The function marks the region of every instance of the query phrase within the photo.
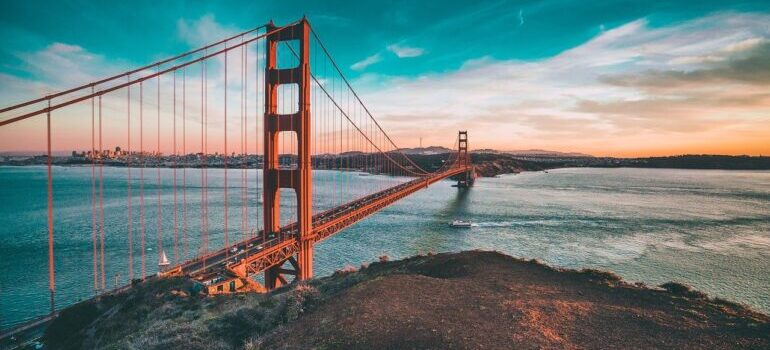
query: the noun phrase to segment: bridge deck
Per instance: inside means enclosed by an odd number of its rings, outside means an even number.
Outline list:
[[[257,274],[283,262],[299,250],[299,240],[295,222],[281,228],[280,232],[267,234],[260,230],[255,237],[221,249],[204,256],[184,263],[170,270],[166,275],[188,275],[201,280],[207,279],[230,272],[244,276]],[[310,238],[316,242],[323,240],[360,220],[417,191],[443,179],[466,172],[471,167],[457,167],[426,177],[421,177],[347,203],[317,214],[313,216],[313,232]]]

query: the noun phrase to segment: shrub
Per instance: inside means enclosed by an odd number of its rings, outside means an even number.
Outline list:
[[[702,299],[707,298],[707,295],[699,291],[693,289],[689,286],[680,283],[672,282],[667,282],[659,286],[667,291],[672,294],[685,297]]]
[[[342,269],[339,269],[334,272],[334,275],[343,275],[353,273],[357,271],[356,268],[351,265],[347,264],[349,265],[345,265]]]
[[[591,280],[608,283],[610,284],[619,282],[623,281],[621,277],[611,272],[602,271],[594,269],[584,269],[579,271],[579,273],[586,276]]]
[[[289,322],[298,318],[301,314],[305,312],[307,306],[317,299],[320,295],[319,291],[314,287],[307,284],[301,283],[296,286],[287,296],[284,314],[284,321]]]
[[[60,344],[64,348],[72,347],[73,348],[80,348],[83,340],[73,336],[78,334],[99,317],[99,311],[95,302],[91,301],[86,301],[64,309],[57,318],[45,331],[43,339],[46,344]]]

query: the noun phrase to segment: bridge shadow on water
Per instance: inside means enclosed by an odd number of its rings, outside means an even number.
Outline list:
[[[449,222],[455,219],[465,219],[469,212],[470,201],[470,191],[473,189],[459,188],[452,188],[456,193],[452,195],[447,204],[437,210],[433,211],[432,215],[418,225],[416,225],[413,233],[415,238],[412,242],[411,250],[417,253],[440,252],[450,250],[457,246],[457,239],[463,239],[464,235],[454,235],[455,230],[449,227]]]

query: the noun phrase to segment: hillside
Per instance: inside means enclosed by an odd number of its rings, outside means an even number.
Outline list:
[[[281,289],[268,295],[244,295],[216,297],[189,294],[191,283],[183,279],[170,279],[141,284],[132,290],[97,302],[82,303],[66,310],[47,332],[46,341],[52,348],[159,349],[297,349],[315,348],[338,349],[411,348],[457,349],[506,348],[606,348],[757,349],[770,347],[770,318],[729,302],[710,298],[676,283],[653,289],[625,283],[610,273],[554,269],[533,261],[522,261],[495,252],[471,252],[419,256],[395,262],[374,263],[356,272],[349,268],[332,276]]]

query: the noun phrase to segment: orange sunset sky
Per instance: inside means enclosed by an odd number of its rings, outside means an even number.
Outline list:
[[[590,18],[566,19],[548,14],[559,9],[488,4],[471,11],[442,14],[418,30],[406,31],[407,25],[372,22],[358,38],[340,27],[354,25],[325,15],[308,16],[315,29],[326,37],[342,68],[373,114],[401,147],[438,145],[452,148],[457,130],[468,130],[472,149],[522,150],[537,149],[626,157],[689,154],[770,155],[770,15],[764,9],[716,8],[701,11],[668,13],[652,8],[623,15],[596,11]],[[124,71],[249,28],[253,21],[223,12],[205,11],[151,19],[167,34],[161,43],[155,38],[125,54],[127,43],[117,43],[105,35],[83,36],[78,24],[60,34],[53,28],[32,33],[13,20],[4,21],[6,31],[21,36],[15,39],[7,38],[0,59],[0,106],[10,105]],[[90,106],[88,102],[53,113],[54,151],[86,150],[90,145]],[[0,128],[0,152],[40,151],[45,148],[44,119],[44,115]],[[127,147],[125,91],[104,97],[104,148]],[[210,152],[223,151],[221,83],[209,89]],[[192,153],[199,148],[199,111],[193,103],[189,107],[189,148]],[[454,27],[476,31],[467,51],[448,38]],[[150,100],[145,141],[150,149],[156,148],[156,116]],[[166,136],[172,128],[170,109],[163,107],[161,129]],[[162,137],[160,151],[170,153],[173,146],[171,137]],[[171,81],[163,80],[161,99],[170,99]],[[251,100],[249,124],[261,118]],[[237,91],[232,92],[230,111],[238,111]],[[250,132],[247,148],[252,151],[259,140]],[[131,143],[137,147],[139,131],[134,122]],[[125,41],[137,43],[143,38],[127,32]],[[232,121],[228,133],[238,136],[240,125]],[[232,136],[228,149],[239,150],[239,139]],[[484,20],[501,14],[507,21],[488,23]],[[209,74],[212,81],[222,78],[221,68]],[[417,18],[418,8],[405,18]],[[34,38],[22,45],[24,34]],[[192,81],[190,91],[201,88]],[[0,114],[0,120],[14,116]],[[249,94],[258,94],[252,85]]]

